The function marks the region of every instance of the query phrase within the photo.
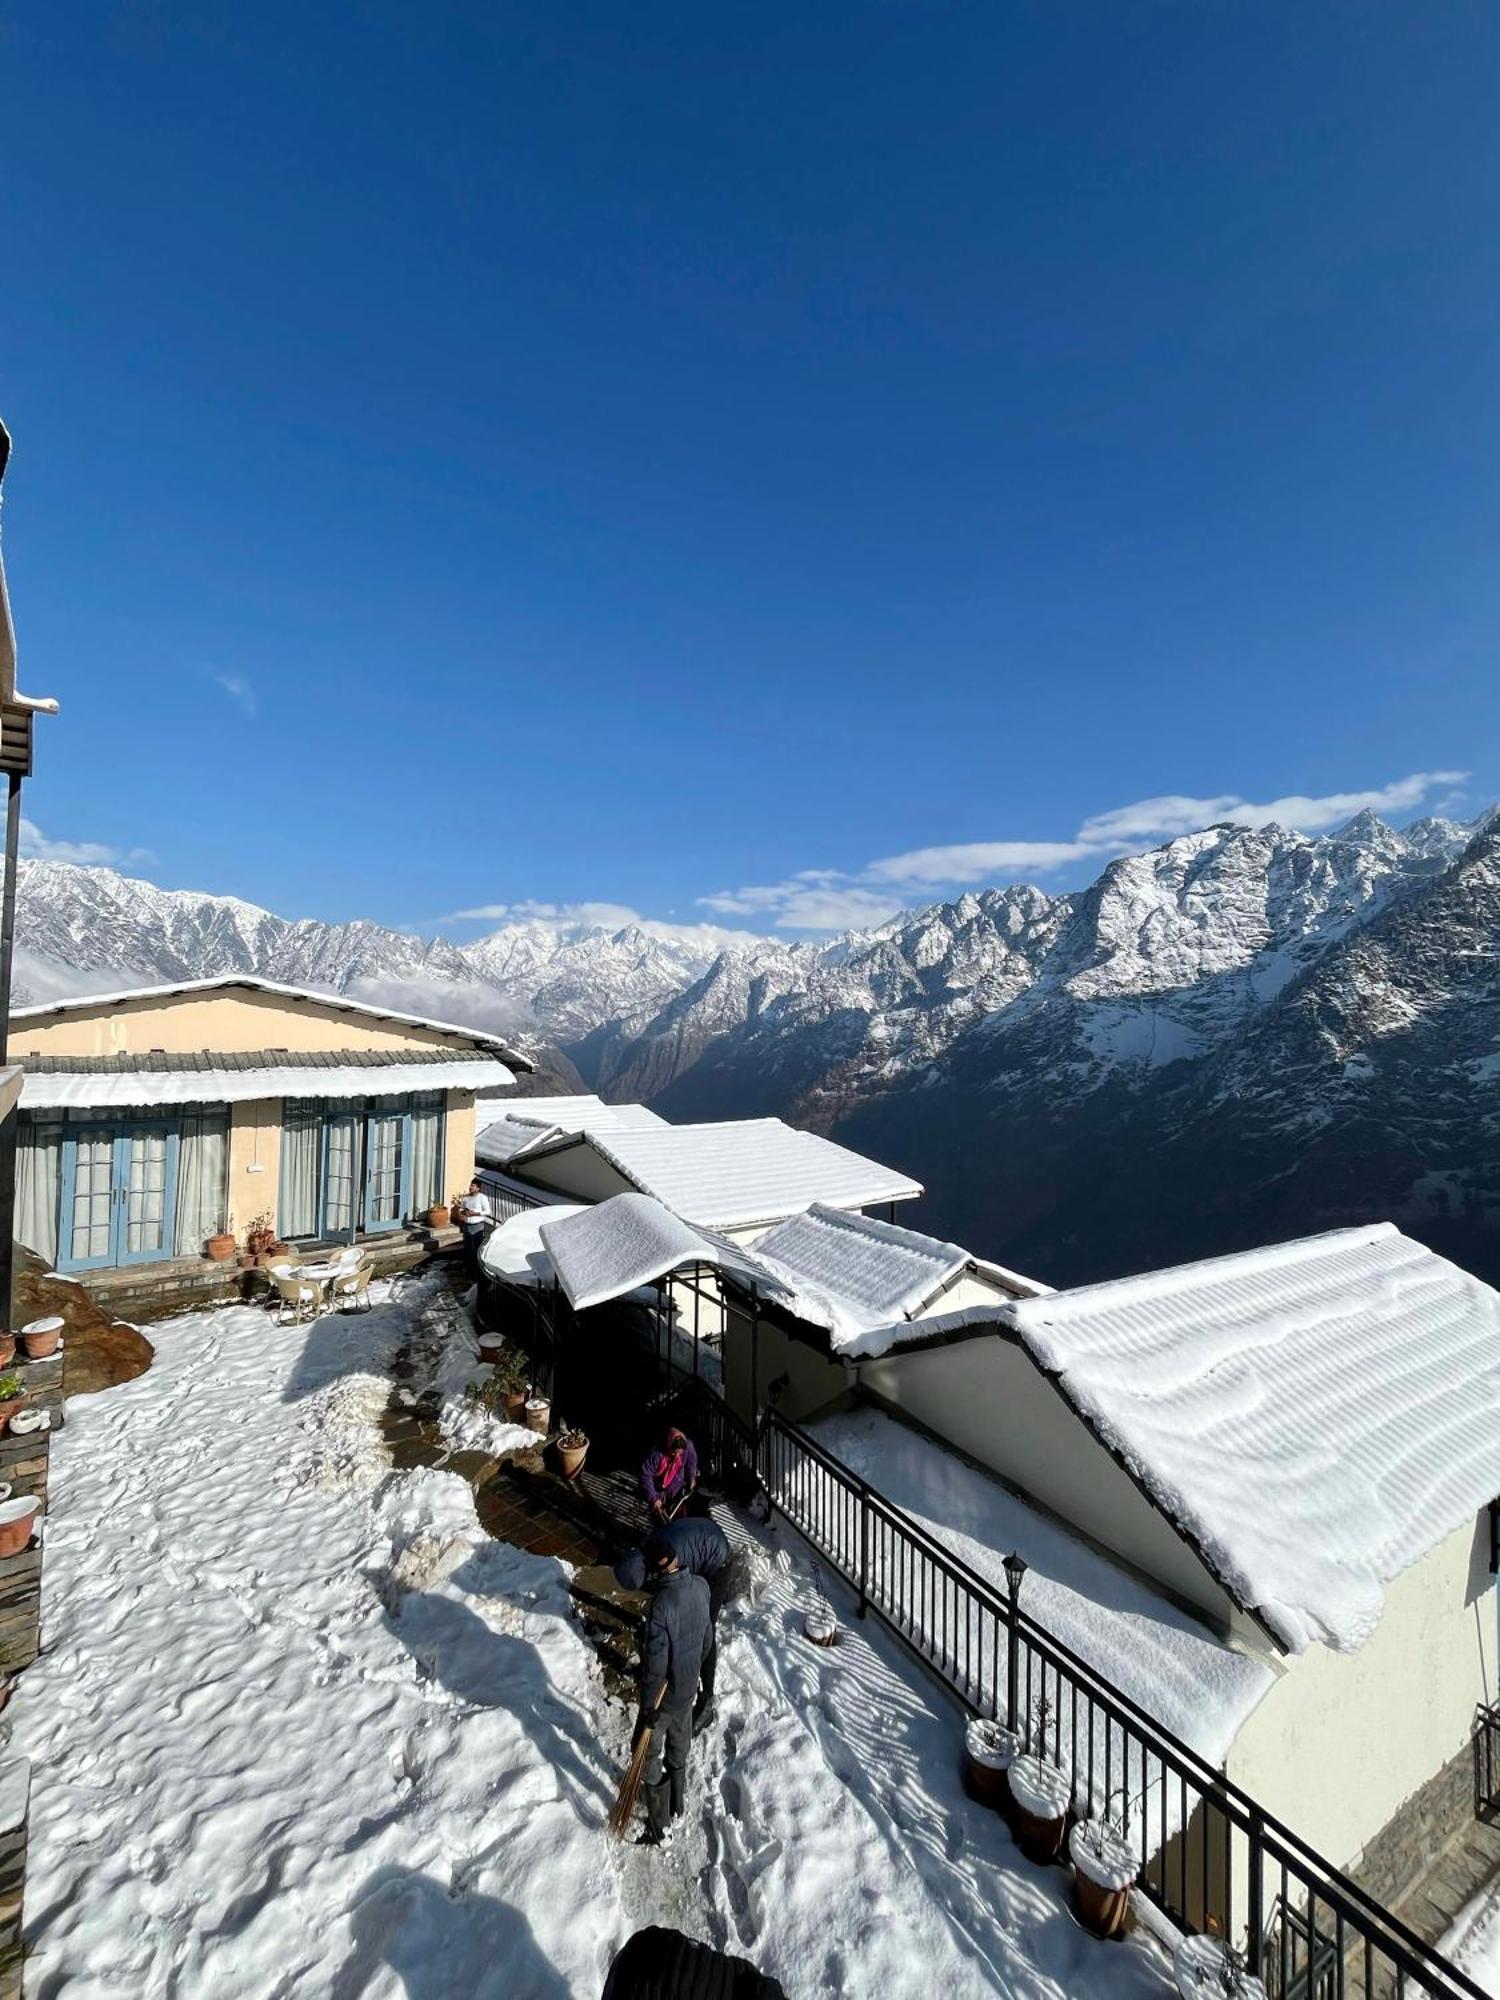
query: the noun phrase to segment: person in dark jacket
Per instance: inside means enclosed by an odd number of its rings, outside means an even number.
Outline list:
[[[718,1618],[727,1594],[731,1553],[729,1541],[717,1524],[705,1516],[674,1519],[654,1531],[642,1548],[631,1551],[615,1565],[615,1578],[623,1589],[638,1591],[647,1587],[648,1578],[662,1563],[664,1550],[674,1556],[680,1569],[703,1579],[709,1587],[710,1623],[708,1642],[701,1669],[699,1690],[691,1718],[694,1735],[712,1722],[717,1659],[716,1640]]]
[[[721,1952],[663,1927],[651,1926],[634,1934],[617,1954],[611,1966],[601,2000],[786,2000],[783,1986],[772,1977],[759,1973],[748,1961]]]
[[[671,1548],[653,1548],[647,1579],[654,1597],[641,1639],[641,1708],[636,1731],[649,1726],[653,1731],[644,1777],[647,1823],[642,1843],[654,1845],[662,1841],[668,1824],[683,1810],[694,1701],[699,1688],[703,1658],[711,1638],[709,1587],[705,1581],[681,1568]]]
[[[697,1486],[699,1468],[695,1447],[680,1429],[668,1423],[663,1428],[656,1446],[647,1456],[642,1467],[642,1490],[653,1519],[662,1525],[681,1509]]]

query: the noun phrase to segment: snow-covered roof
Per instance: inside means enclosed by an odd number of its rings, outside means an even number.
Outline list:
[[[833,1334],[852,1334],[915,1315],[970,1264],[969,1254],[958,1246],[875,1219],[814,1202],[808,1210],[777,1225],[755,1242],[755,1258],[797,1294],[799,1315],[827,1327]]]
[[[368,1065],[311,1068],[304,1065],[279,1065],[255,1068],[26,1073],[20,1103],[23,1110],[148,1107],[194,1103],[229,1103],[259,1099],[347,1097],[453,1089],[472,1090],[481,1095],[510,1087],[515,1077],[497,1058],[455,1058],[450,1061],[391,1062],[374,1068]]]
[[[817,1135],[793,1129],[774,1117],[578,1134],[527,1156],[528,1170],[534,1170],[543,1159],[572,1146],[588,1146],[640,1191],[652,1195],[679,1215],[710,1229],[729,1229],[777,1222],[819,1203],[846,1208],[919,1197],[922,1184]]]
[[[501,1117],[484,1128],[476,1138],[476,1156],[482,1161],[504,1166],[523,1154],[585,1130],[603,1132],[658,1127],[666,1122],[641,1104],[608,1105],[592,1093],[507,1100]]]
[[[516,1070],[529,1071],[534,1067],[530,1061],[510,1048],[503,1038],[477,1028],[405,1013],[351,999],[345,995],[292,986],[249,974],[240,973],[76,996],[15,1008],[11,1015],[12,1022],[34,1021],[121,1004],[240,988],[292,1000],[310,1002],[342,1012],[461,1037],[475,1044],[500,1049]]]
[[[584,1212],[579,1204],[561,1203],[522,1210],[511,1216],[489,1233],[480,1250],[480,1264],[491,1277],[515,1285],[534,1285],[551,1281],[554,1268],[542,1244],[541,1226]]]
[[[540,1241],[572,1305],[579,1311],[617,1298],[683,1268],[704,1264],[736,1268],[743,1260],[734,1245],[712,1242],[687,1222],[647,1195],[629,1192],[560,1219],[552,1208],[540,1220]]]
[[[1238,1599],[1296,1653],[1316,1639],[1347,1652],[1365,1642],[1382,1616],[1383,1586],[1474,1517],[1500,1488],[1500,1294],[1383,1222],[1014,1303],[1002,1313],[1033,1357]]]

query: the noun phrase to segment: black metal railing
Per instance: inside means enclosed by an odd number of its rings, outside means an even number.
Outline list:
[[[1488,1819],[1500,1816],[1500,1705],[1481,1705],[1476,1711],[1472,1731],[1475,1809],[1476,1817]]]
[[[872,1611],[975,1712],[1000,1718],[1073,1774],[1075,1812],[1100,1812],[1122,1788],[1131,1798],[1130,1833],[1140,1855],[1139,1887],[1175,1924],[1243,1940],[1249,1966],[1274,2000],[1357,2000],[1424,1995],[1483,2000],[1483,1990],[1358,1886],[1032,1619],[1009,1592],[998,1591],[804,1432],[772,1410],[759,1426],[756,1465],[769,1499],[858,1593],[860,1614]]]
[[[546,1205],[540,1197],[535,1197],[517,1188],[505,1178],[482,1167],[477,1169],[475,1175],[490,1201],[494,1221],[497,1225],[524,1211]]]

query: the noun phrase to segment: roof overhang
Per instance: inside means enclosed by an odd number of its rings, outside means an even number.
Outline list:
[[[505,1064],[493,1059],[456,1059],[452,1061],[334,1068],[287,1066],[258,1069],[143,1071],[102,1073],[25,1074],[20,1106],[27,1111],[81,1109],[146,1108],[194,1103],[228,1103],[281,1098],[345,1098],[451,1090],[471,1090],[479,1094],[507,1089],[515,1079]]]

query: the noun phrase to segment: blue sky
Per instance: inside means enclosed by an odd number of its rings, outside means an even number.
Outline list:
[[[78,4],[0,9],[0,407],[16,437],[4,529],[26,689],[60,696],[27,798],[35,851],[108,855],[164,884],[237,893],[283,912],[430,927],[447,912],[606,903],[665,917],[802,929],[1017,876],[1057,885],[1088,879],[1112,848],[1235,811],[1331,825],[1351,800],[1472,811],[1499,792],[1500,246],[1500,13],[1491,6],[1107,4],[601,6]]]

